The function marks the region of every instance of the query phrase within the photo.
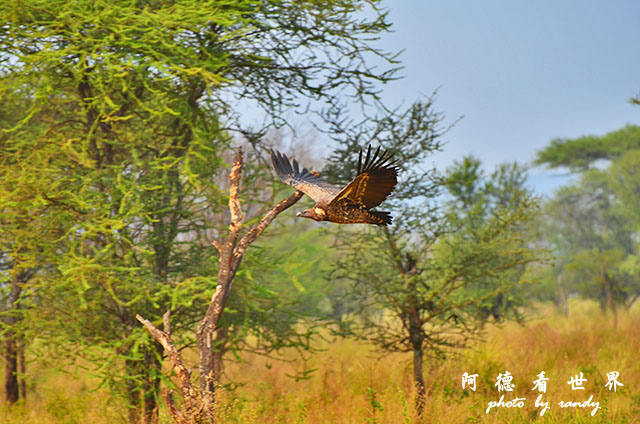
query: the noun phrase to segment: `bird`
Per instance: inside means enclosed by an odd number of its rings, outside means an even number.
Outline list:
[[[311,197],[316,202],[313,208],[307,209],[297,213],[298,217],[307,218],[317,221],[327,221],[340,224],[374,224],[380,226],[386,226],[392,224],[392,217],[389,211],[379,211],[372,209],[384,202],[394,189],[397,183],[398,169],[395,165],[396,161],[391,161],[393,155],[386,150],[380,155],[380,145],[373,154],[370,144],[363,162],[363,152],[361,148],[355,178],[343,188],[329,184],[314,171],[310,171],[305,168],[301,170],[298,163],[294,158],[291,162],[286,155],[276,151],[271,150],[271,158],[274,169],[280,180]]]

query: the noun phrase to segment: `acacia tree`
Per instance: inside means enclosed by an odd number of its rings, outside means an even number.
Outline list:
[[[513,279],[509,272],[513,267],[525,265],[536,259],[528,245],[521,228],[531,215],[532,198],[523,196],[508,208],[494,206],[485,220],[479,220],[475,208],[459,219],[453,219],[437,202],[442,180],[431,168],[423,169],[425,160],[440,148],[440,138],[444,131],[441,114],[434,112],[432,101],[416,103],[406,111],[386,116],[354,128],[336,127],[335,136],[340,145],[326,170],[338,180],[349,174],[357,157],[357,147],[369,143],[378,144],[394,153],[400,170],[398,186],[385,206],[394,216],[394,225],[380,229],[368,227],[341,232],[337,238],[345,256],[336,263],[335,277],[347,279],[353,283],[352,295],[365,305],[363,334],[384,351],[405,351],[413,353],[413,375],[416,388],[416,412],[421,415],[426,397],[423,373],[423,361],[426,354],[434,356],[453,346],[461,346],[482,327],[483,316],[479,311],[493,298],[528,278],[524,277]]]
[[[574,139],[558,138],[552,140],[549,145],[537,153],[536,164],[541,165],[546,165],[553,168],[565,167],[574,172],[582,172],[593,167],[597,161],[612,160],[620,157],[627,152],[640,149],[640,127],[635,125],[628,125],[618,130],[613,131],[601,136],[595,135],[586,135]]]
[[[539,152],[537,162],[552,167],[566,167],[580,174],[576,182],[559,189],[545,206],[546,218],[541,224],[543,238],[547,241],[558,257],[557,265],[549,272],[562,278],[563,289],[597,300],[603,312],[610,311],[617,323],[617,310],[619,306],[630,307],[640,295],[638,257],[637,233],[640,228],[640,219],[635,206],[639,205],[637,167],[640,162],[640,127],[630,125],[602,136],[586,136],[575,139],[553,140],[549,146]],[[593,167],[597,160],[608,162],[608,167]]]
[[[260,134],[241,126],[233,106],[240,100],[260,107],[273,123],[283,124],[282,116],[294,107],[304,111],[308,104],[333,104],[338,95],[352,95],[357,101],[376,100],[378,83],[392,80],[394,59],[372,47],[371,40],[389,28],[385,12],[378,9],[378,1],[351,1],[336,3],[263,1],[245,0],[231,3],[215,1],[108,2],[47,0],[24,2],[12,0],[0,3],[0,15],[5,23],[0,29],[0,98],[15,92],[24,103],[12,125],[3,129],[5,147],[17,166],[6,174],[12,181],[25,181],[40,175],[40,183],[19,194],[8,189],[1,203],[11,200],[23,212],[43,207],[74,217],[64,220],[52,250],[18,249],[21,263],[41,262],[50,266],[47,281],[40,277],[29,300],[30,321],[41,337],[77,345],[85,356],[95,362],[111,386],[126,392],[131,407],[130,421],[158,419],[155,396],[160,380],[161,349],[134,320],[136,311],[157,323],[166,310],[173,311],[175,336],[186,335],[212,290],[214,300],[197,334],[201,347],[201,384],[212,400],[214,358],[212,337],[226,303],[240,260],[224,240],[239,240],[238,211],[225,212],[225,191],[215,183],[225,166],[223,158],[232,143],[230,133],[237,131],[258,145]],[[208,229],[218,241],[218,260],[210,260],[212,248],[204,243]],[[239,198],[256,198],[261,186],[249,184],[240,188]],[[377,71],[367,64],[373,55],[388,61],[392,69]],[[232,227],[208,225],[209,214],[228,216]],[[264,170],[252,174],[252,160],[245,167],[245,177],[264,175]]]
[[[11,404],[26,396],[26,375],[25,348],[29,339],[29,321],[24,318],[29,313],[28,304],[24,302],[27,293],[31,293],[36,280],[47,272],[46,258],[52,255],[59,244],[57,239],[62,235],[72,215],[33,196],[56,187],[51,184],[51,168],[44,166],[33,169],[28,175],[24,175],[25,163],[49,161],[56,155],[54,149],[44,148],[33,152],[27,157],[17,155],[15,145],[3,130],[0,134],[0,219],[0,314],[1,333],[4,342],[5,376],[5,399]],[[0,129],[12,128],[19,122],[21,114],[29,104],[20,92],[11,91],[0,94]],[[42,116],[35,116],[27,131],[23,132],[23,137],[33,137],[43,125]]]
[[[603,312],[609,310],[617,322],[617,307],[622,305],[630,307],[640,294],[637,267],[637,244],[634,238],[638,227],[634,220],[635,210],[632,206],[635,195],[629,188],[636,186],[635,168],[637,160],[624,164],[625,159],[629,162],[629,155],[638,157],[637,153],[630,152],[614,162],[608,170],[590,170],[584,173],[576,184],[560,188],[553,198],[548,201],[545,208],[547,218],[542,226],[543,235],[559,258],[556,273],[562,273],[567,290],[598,301]]]
[[[526,186],[527,175],[524,167],[516,163],[502,163],[490,174],[486,176],[479,159],[472,156],[465,156],[446,170],[445,186],[447,194],[445,205],[445,209],[451,232],[465,232],[468,228],[479,229],[490,221],[497,210],[509,210],[515,213],[525,204],[534,199],[534,192]],[[508,317],[521,320],[520,308],[525,302],[526,294],[521,286],[511,288],[508,293],[500,293],[487,299],[478,305],[480,316],[500,320]],[[526,270],[525,264],[511,267],[508,272],[512,274],[509,278],[517,282]],[[530,224],[522,223],[522,234],[529,233]]]

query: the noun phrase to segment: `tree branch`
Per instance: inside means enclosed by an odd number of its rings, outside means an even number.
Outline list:
[[[290,207],[298,201],[304,194],[300,191],[296,190],[294,193],[271,208],[255,226],[243,237],[234,250],[234,263],[237,267],[248,246],[252,244],[263,232],[270,224],[275,219],[277,215]]]
[[[199,326],[197,335],[200,357],[200,375],[202,388],[205,396],[212,396],[214,388],[214,374],[212,336],[222,315],[231,291],[234,278],[247,247],[257,239],[274,219],[280,213],[294,204],[302,197],[303,193],[297,191],[287,198],[271,208],[253,228],[238,242],[238,237],[243,225],[243,216],[239,198],[239,191],[243,162],[242,150],[239,146],[230,175],[229,208],[231,215],[231,222],[229,226],[229,232],[222,245],[213,244],[220,251],[219,261],[218,282],[207,311]]]
[[[169,334],[156,328],[150,321],[137,314],[136,319],[143,324],[155,339],[162,345],[170,360],[176,373],[187,411],[190,412],[194,410],[194,402],[198,397],[196,392],[193,387],[191,380],[191,373],[184,365],[176,348],[171,341]],[[169,316],[165,312],[165,329]]]
[[[275,205],[238,241],[239,235],[243,227],[243,215],[239,197],[243,162],[243,150],[239,147],[230,173],[229,206],[231,217],[228,235],[221,241],[215,240],[211,243],[219,252],[219,266],[217,286],[205,315],[198,326],[197,337],[200,360],[199,368],[201,388],[194,388],[190,371],[184,366],[177,350],[171,341],[170,310],[163,315],[164,331],[159,330],[149,321],[136,314],[136,317],[162,346],[167,354],[177,376],[184,403],[183,411],[178,410],[169,391],[163,390],[163,396],[173,419],[179,423],[200,422],[198,417],[213,417],[214,393],[215,384],[212,337],[226,305],[237,269],[247,248],[258,238],[276,217],[280,213],[295,204],[304,194],[297,190],[287,198]]]

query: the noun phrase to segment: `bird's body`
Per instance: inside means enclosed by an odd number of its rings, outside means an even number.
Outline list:
[[[318,221],[326,221],[343,224],[361,223],[385,226],[391,224],[392,218],[389,212],[372,210],[384,201],[393,190],[397,182],[397,169],[390,160],[392,155],[385,151],[382,155],[378,156],[380,148],[371,156],[370,145],[363,165],[363,154],[361,150],[360,154],[357,172],[354,180],[342,188],[329,184],[315,173],[310,172],[304,167],[301,171],[295,158],[291,163],[286,155],[276,152],[271,153],[272,162],[278,176],[284,183],[288,184],[310,196],[316,203],[314,207],[301,212],[296,215]]]

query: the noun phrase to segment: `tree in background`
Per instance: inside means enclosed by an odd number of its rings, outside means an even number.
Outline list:
[[[600,137],[593,136],[583,137],[573,140],[556,140],[538,154],[538,162],[553,167],[568,167],[580,173],[578,181],[559,189],[546,205],[546,219],[541,223],[542,234],[558,257],[555,268],[548,273],[563,285],[558,290],[578,294],[599,301],[602,311],[609,310],[617,323],[617,306],[629,308],[640,294],[640,274],[638,270],[638,251],[637,234],[640,229],[640,219],[636,207],[640,201],[637,188],[640,183],[637,171],[640,160],[640,127],[627,126]],[[596,161],[609,166],[593,166]]]
[[[559,189],[553,198],[548,201],[545,209],[547,218],[543,224],[543,235],[550,244],[554,252],[559,258],[554,274],[559,278],[563,278],[563,284],[567,290],[598,301],[603,311],[610,310],[616,320],[618,304],[630,307],[640,293],[637,273],[632,265],[637,257],[637,244],[634,239],[636,232],[631,210],[622,198],[636,197],[624,189],[614,188],[615,177],[625,168],[617,166],[627,155],[618,160],[614,161],[609,169],[604,171],[596,169],[586,171],[576,184]],[[632,175],[624,184],[632,183],[637,177]]]
[[[628,125],[620,129],[601,136],[593,135],[582,136],[575,139],[566,139],[558,138],[551,141],[549,146],[539,151],[535,162],[539,165],[546,165],[552,168],[567,167],[571,170],[577,172],[584,171],[594,166],[597,161],[616,159],[629,151],[640,149],[640,126]]]
[[[498,211],[504,210],[516,213],[524,205],[536,203],[533,191],[526,186],[527,174],[524,167],[514,162],[500,164],[489,176],[484,173],[480,160],[472,156],[465,156],[447,169],[445,175],[445,184],[446,192],[445,209],[451,232],[455,233],[478,229],[490,222]],[[525,304],[526,292],[531,288],[518,285],[509,290],[508,293],[500,293],[487,299],[478,305],[480,315],[485,319],[501,320],[508,317],[521,321],[521,307]],[[512,274],[506,280],[519,281],[526,271],[526,264],[521,264],[503,272]],[[517,230],[524,235],[529,235],[530,219],[536,215],[532,214]],[[472,284],[466,289],[473,289]]]
[[[47,273],[35,274],[28,298],[23,290],[20,302],[37,336],[48,340],[49,354],[72,351],[61,346],[74,346],[86,358],[97,364],[96,370],[114,390],[126,394],[130,407],[129,421],[157,421],[156,395],[161,377],[162,350],[135,321],[136,312],[159,324],[164,311],[172,311],[174,343],[189,345],[189,334],[211,295],[216,301],[199,330],[201,385],[212,397],[215,350],[213,338],[240,262],[233,249],[221,248],[216,259],[209,244],[213,240],[234,240],[243,229],[232,225],[234,213],[227,210],[226,182],[225,159],[234,144],[232,133],[240,134],[258,146],[262,131],[244,128],[234,107],[240,100],[262,108],[272,124],[284,124],[284,114],[313,105],[334,104],[339,94],[352,96],[356,101],[377,100],[378,83],[393,79],[395,59],[371,46],[372,39],[389,28],[385,12],[378,8],[378,1],[352,1],[336,3],[260,1],[243,0],[232,4],[209,1],[132,3],[120,0],[104,4],[91,1],[37,1],[26,3],[12,0],[0,4],[0,15],[5,23],[0,30],[0,98],[18,98],[11,125],[3,128],[3,152],[11,156],[12,167],[2,171],[7,178],[1,201],[3,217],[30,213],[36,222],[51,213],[56,219],[54,243],[43,237],[38,244],[3,251],[11,263],[41,264]],[[239,186],[236,200],[252,199],[255,210],[244,217],[259,216],[270,211],[271,190],[256,182],[264,179],[265,167],[247,159],[243,171],[245,184]],[[367,64],[374,55],[389,64],[391,69],[378,71]],[[27,230],[26,224],[13,220],[17,230]]]
[[[344,255],[336,264],[333,278],[343,278],[353,283],[352,295],[364,306],[364,336],[385,351],[407,351],[413,353],[413,375],[417,391],[416,410],[420,415],[426,398],[423,376],[424,355],[437,356],[450,347],[464,345],[467,340],[478,332],[486,318],[481,312],[494,297],[509,292],[512,287],[527,280],[526,275],[512,273],[513,268],[527,265],[538,258],[525,239],[524,225],[531,218],[533,201],[525,192],[513,196],[508,208],[496,202],[477,206],[475,189],[468,185],[478,185],[477,181],[457,181],[460,192],[459,200],[469,205],[469,209],[458,216],[439,204],[439,196],[443,181],[434,170],[425,166],[425,161],[441,147],[440,139],[444,131],[441,114],[434,112],[431,100],[413,104],[405,111],[385,115],[376,120],[356,125],[343,125],[343,121],[336,120],[332,135],[340,144],[325,170],[338,183],[351,177],[360,147],[370,143],[379,144],[393,152],[401,169],[397,188],[384,206],[392,210],[394,225],[382,229],[367,227],[342,230],[337,238]],[[497,199],[509,191],[500,172],[492,181]]]

